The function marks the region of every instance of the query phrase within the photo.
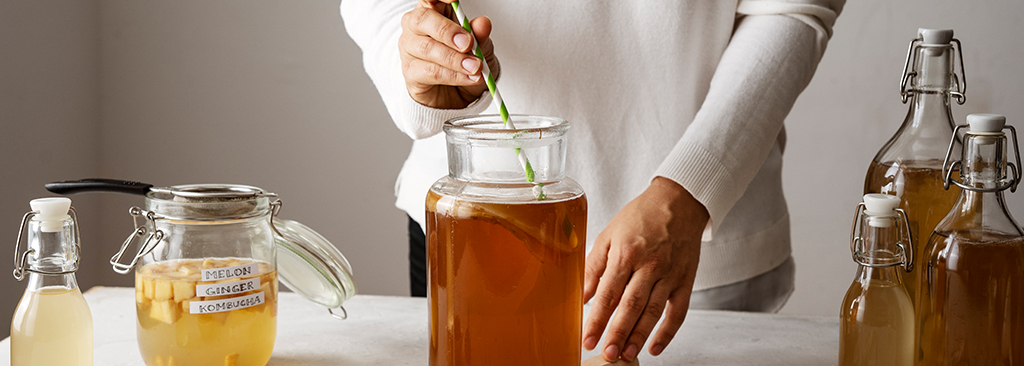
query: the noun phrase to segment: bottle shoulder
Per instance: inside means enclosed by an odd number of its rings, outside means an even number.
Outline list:
[[[431,187],[427,199],[428,206],[431,201],[436,201],[439,197],[444,196],[466,201],[500,203],[528,203],[540,201],[549,202],[557,202],[577,199],[581,199],[586,203],[586,196],[581,186],[573,179],[567,178],[557,181],[543,183],[541,187],[545,196],[541,201],[536,196],[536,185],[525,182],[475,182],[456,179],[446,175],[434,183]]]

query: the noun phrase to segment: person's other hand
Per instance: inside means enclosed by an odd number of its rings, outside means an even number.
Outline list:
[[[700,253],[701,237],[709,218],[706,208],[680,185],[664,177],[656,177],[645,191],[621,210],[598,236],[586,263],[584,301],[594,300],[584,331],[583,346],[590,351],[595,347],[607,327],[607,335],[602,355],[609,362],[622,358],[628,361],[635,359],[664,312],[666,317],[652,340],[649,352],[653,355],[659,355],[672,339],[683,322],[687,312]],[[609,319],[617,308],[615,319]]]
[[[449,4],[452,0],[420,0],[416,8],[402,16],[403,31],[398,43],[404,77],[408,91],[413,100],[428,107],[444,109],[463,109],[477,99],[487,90],[480,60],[472,54],[475,46],[469,33],[457,22],[454,11]],[[487,17],[476,17],[470,23],[494,77],[497,78],[500,66],[493,54],[493,46],[489,38],[491,23]]]

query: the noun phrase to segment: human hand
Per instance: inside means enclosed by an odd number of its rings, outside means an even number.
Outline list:
[[[454,11],[449,4],[454,0],[419,0],[417,7],[403,16],[402,21],[403,31],[398,43],[403,73],[408,91],[413,100],[428,107],[446,109],[459,109],[464,108],[480,97],[487,88],[481,73],[482,67],[481,60],[472,54],[475,48],[470,35],[455,19]],[[501,68],[493,54],[493,46],[489,38],[491,23],[487,17],[478,17],[469,21],[493,75],[496,79]]]
[[[699,257],[702,233],[709,219],[709,215],[705,207],[680,185],[664,177],[656,177],[645,191],[621,210],[598,236],[586,263],[584,301],[595,299],[585,326],[583,346],[590,351],[596,346],[614,311],[619,308],[608,329],[602,356],[607,362],[622,358],[628,361],[635,359],[664,312],[666,317],[652,340],[649,352],[653,355],[659,355],[673,338],[686,316]]]

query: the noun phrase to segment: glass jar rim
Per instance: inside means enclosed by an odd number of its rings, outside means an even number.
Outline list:
[[[159,216],[170,219],[197,221],[214,221],[244,219],[268,215],[270,211],[270,198],[278,196],[277,195],[257,187],[245,185],[231,184],[189,184],[169,187],[165,189],[154,189],[146,194],[146,208]]]
[[[488,114],[474,116],[453,118],[444,123],[443,130],[447,136],[472,140],[489,140],[516,141],[555,138],[563,136],[568,130],[570,126],[567,120],[561,118],[548,116],[516,114],[511,114],[509,118],[517,128],[506,128],[500,116],[496,114]]]

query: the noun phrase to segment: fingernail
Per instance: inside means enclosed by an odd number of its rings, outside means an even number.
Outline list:
[[[586,338],[584,342],[584,347],[589,351],[594,349],[596,345],[598,340],[596,337],[592,336],[587,338]]]
[[[657,344],[651,347],[650,353],[655,356],[659,355],[663,352],[664,348],[664,346],[660,344]]]
[[[631,361],[636,358],[638,351],[637,345],[631,344],[625,348],[623,355],[624,360],[625,359]]]
[[[612,345],[607,346],[604,351],[604,358],[607,360],[617,360],[619,357],[619,350],[617,346],[617,345],[612,344]]]
[[[459,33],[454,36],[453,41],[456,46],[460,50],[464,50],[468,48],[470,43],[470,38],[467,34]]]
[[[463,60],[461,64],[464,69],[468,72],[472,74],[477,72],[480,66],[480,62],[478,58],[472,57],[468,57]]]
[[[477,82],[480,80],[480,76],[478,75],[469,75],[468,78],[473,82]]]

